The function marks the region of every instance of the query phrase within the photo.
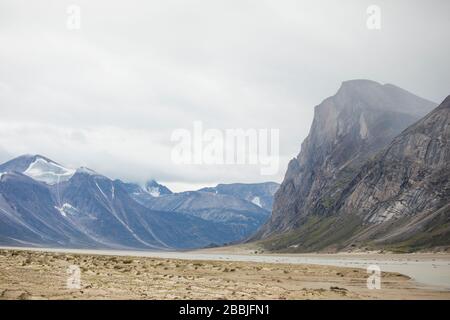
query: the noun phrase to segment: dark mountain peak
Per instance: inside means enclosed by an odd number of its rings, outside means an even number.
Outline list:
[[[154,186],[158,186],[160,185],[156,180],[152,179],[148,181],[147,180],[146,186],[150,186],[150,187]]]
[[[450,95],[448,95],[444,100],[436,109],[436,110],[441,109],[449,109],[450,107]]]
[[[145,189],[148,193],[154,197],[158,197],[160,196],[172,194],[173,192],[168,188],[163,185],[159,184],[156,180],[152,179],[145,184]]]

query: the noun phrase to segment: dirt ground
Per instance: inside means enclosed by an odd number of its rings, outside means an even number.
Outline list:
[[[381,289],[368,290],[366,285],[368,275],[365,270],[327,266],[215,261],[197,261],[170,259],[58,253],[15,250],[0,250],[0,299],[450,299],[450,292],[425,290],[405,276],[393,273],[382,273]],[[68,288],[67,281],[74,275],[68,271],[70,266],[78,266],[80,273],[80,288]]]

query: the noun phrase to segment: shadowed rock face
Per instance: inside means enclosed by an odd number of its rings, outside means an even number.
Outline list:
[[[419,123],[412,126],[398,137],[401,132],[431,110],[436,105],[391,85],[381,85],[372,81],[358,80],[343,83],[336,95],[327,99],[315,109],[315,117],[309,134],[303,143],[300,155],[290,162],[285,178],[275,197],[272,217],[257,234],[254,239],[262,239],[292,231],[288,238],[292,240],[280,241],[276,247],[290,247],[305,251],[321,249],[352,238],[357,231],[367,225],[386,223],[393,218],[397,219],[404,214],[421,211],[428,206],[433,210],[437,208],[429,202],[442,203],[439,196],[429,194],[411,202],[420,194],[425,192],[422,186],[416,185],[415,190],[409,189],[406,195],[403,191],[427,172],[434,174],[440,170],[445,153],[442,137],[448,124],[445,115],[429,115]],[[391,198],[400,193],[404,194],[402,200],[395,201]],[[416,163],[421,157],[426,157],[422,167]],[[411,133],[419,128],[428,134]],[[315,235],[309,235],[301,228],[306,228]],[[441,137],[434,139],[430,130]],[[306,240],[314,238],[314,244]],[[432,162],[440,168],[432,167]]]
[[[443,204],[442,200],[449,200],[443,196],[448,197],[448,188],[450,180],[443,178],[449,175],[450,157],[449,139],[450,135],[450,96],[440,106],[417,123],[411,126],[400,135],[384,150],[373,160],[367,163],[352,183],[352,192],[349,198],[344,202],[343,211],[350,211],[358,208],[359,212],[364,213],[364,219],[369,222],[383,222],[399,216],[409,215],[429,209],[435,209]]]

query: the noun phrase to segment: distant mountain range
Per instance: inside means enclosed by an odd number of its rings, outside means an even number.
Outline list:
[[[90,248],[145,249],[166,250],[196,248],[214,245],[220,245],[245,239],[254,232],[266,221],[270,212],[259,205],[240,197],[212,192],[200,191],[173,193],[166,187],[152,180],[142,187],[137,184],[123,182],[119,180],[112,180],[87,168],[69,169],[41,155],[25,155],[0,165],[0,245],[7,245]],[[248,195],[251,199],[263,199],[264,204],[269,202],[270,189],[273,195],[276,189],[274,183],[247,185]]]
[[[244,184],[240,183],[230,184],[220,184],[215,187],[203,188],[198,191],[210,192],[223,195],[228,195],[236,197],[244,200],[249,201],[262,208],[268,211],[272,211],[273,201],[274,195],[280,185],[274,182],[266,182],[268,183],[252,184]]]
[[[412,251],[450,246],[450,96],[439,106],[390,84],[383,85],[369,80],[345,81],[334,96],[328,98],[315,108],[314,119],[308,136],[302,144],[300,154],[290,162],[283,182],[275,196],[272,217],[252,238],[270,250],[290,252],[336,251],[366,248],[400,251]]]

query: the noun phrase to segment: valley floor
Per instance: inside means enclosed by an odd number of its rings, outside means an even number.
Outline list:
[[[368,290],[366,285],[368,274],[364,268],[285,263],[276,263],[245,261],[222,261],[206,259],[178,259],[169,257],[130,256],[87,253],[43,251],[31,250],[0,249],[0,299],[450,299],[450,291],[442,289],[425,287],[401,274],[392,272],[382,273],[381,289]],[[67,287],[69,266],[77,265],[81,272],[81,285],[79,289],[71,289]]]

